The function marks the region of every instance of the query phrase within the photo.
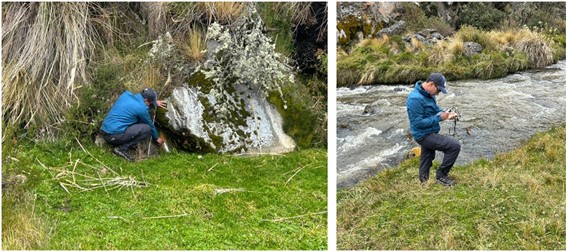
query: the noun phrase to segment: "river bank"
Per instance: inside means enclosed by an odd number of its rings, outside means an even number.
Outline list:
[[[426,3],[351,3],[343,2],[338,5],[337,87],[382,84],[411,84],[420,79],[424,79],[432,72],[443,72],[449,81],[469,79],[487,79],[500,78],[518,71],[543,68],[565,58],[565,3],[460,3],[448,2]]]
[[[558,125],[565,122],[565,60],[555,64],[543,69],[520,72],[501,78],[489,80],[477,80],[449,81],[449,94],[438,96],[438,104],[444,108],[457,107],[463,116],[456,126],[455,138],[463,145],[456,165],[464,165],[480,158],[490,158],[498,153],[510,150],[536,133],[547,130],[553,125]],[[399,164],[405,157],[411,148],[418,146],[409,136],[409,124],[405,107],[405,100],[412,89],[412,85],[372,85],[352,89],[342,88],[337,89],[337,186],[341,188],[350,187],[363,179],[374,175],[379,171]],[[452,134],[454,124],[444,121],[441,125],[441,134]],[[372,107],[373,113],[364,114],[365,107]],[[437,159],[443,158],[438,154]]]
[[[420,185],[416,177],[416,167],[419,162],[418,158],[410,159],[394,169],[389,169],[351,189],[338,191],[337,196],[337,249],[342,250],[565,250],[565,125],[543,133],[539,133],[519,148],[498,156],[492,160],[479,160],[464,166],[456,166],[452,175],[457,178],[457,186],[448,189],[431,181],[424,185]]]

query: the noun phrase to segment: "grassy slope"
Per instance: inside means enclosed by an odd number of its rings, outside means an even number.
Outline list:
[[[565,168],[565,126],[537,135],[520,148],[505,154],[498,155],[493,161],[481,160],[466,166],[456,166],[451,175],[456,177],[458,184],[452,188],[445,188],[431,181],[422,187],[418,182],[417,177],[418,158],[408,160],[396,168],[386,170],[353,188],[338,193],[337,216],[338,235],[337,233],[338,249],[420,249],[463,249],[504,250],[515,249],[546,250],[557,249],[565,250]],[[437,162],[432,169],[439,167]]]
[[[205,155],[201,157],[195,154],[174,153],[135,163],[128,163],[111,154],[109,150],[91,146],[85,146],[93,157],[84,152],[75,143],[68,146],[54,144],[31,147],[20,146],[13,156],[5,159],[3,171],[23,170],[30,174],[26,184],[35,196],[35,211],[42,219],[43,231],[49,233],[47,244],[35,249],[136,249],[140,250],[181,249],[209,250],[214,249],[327,249],[327,153],[322,150],[305,150],[280,156],[240,157],[225,155]],[[77,159],[89,165],[77,164],[75,172],[111,178],[115,176],[92,157],[123,176],[131,176],[150,183],[149,187],[106,191],[102,189],[81,193],[78,189],[70,189],[70,195],[62,189],[56,180],[49,180],[56,172],[50,172],[39,164],[38,160],[48,168],[61,167],[72,171]],[[245,189],[245,192],[229,192],[215,195],[215,189]],[[9,204],[4,201],[4,208],[15,207]],[[3,225],[4,230],[16,227]],[[11,216],[3,216],[3,221],[9,220]],[[163,216],[187,215],[169,218]]]

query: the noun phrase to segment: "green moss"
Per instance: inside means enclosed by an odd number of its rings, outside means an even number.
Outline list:
[[[121,158],[88,142],[83,142],[83,146],[92,156],[88,154],[76,143],[31,143],[24,145],[21,141],[16,151],[2,155],[11,155],[15,160],[2,164],[2,169],[13,171],[17,174],[38,174],[31,184],[29,176],[23,188],[4,188],[2,196],[2,230],[24,234],[38,234],[33,236],[19,235],[15,238],[21,243],[32,247],[18,248],[3,240],[3,249],[62,250],[123,250],[127,249],[146,250],[325,250],[327,245],[327,221],[325,212],[327,205],[327,153],[323,150],[305,150],[278,156],[242,157],[212,154],[200,155],[173,151],[169,154],[136,162],[127,162]],[[76,187],[67,186],[70,196],[58,182],[72,179],[70,174],[59,173],[66,169],[106,181],[118,177],[129,178],[149,183],[148,187],[122,187],[108,186],[85,192]],[[215,189],[244,188],[242,192],[215,193]],[[75,176],[78,184],[92,186],[81,176]],[[26,218],[23,224],[40,222],[41,226],[22,225],[22,216]],[[303,168],[293,179],[289,179],[299,166]],[[303,216],[282,222],[277,218]],[[175,218],[162,218],[158,216],[172,216]],[[39,162],[52,170],[45,169]],[[118,173],[112,173],[106,167]]]
[[[222,137],[217,135],[213,133],[212,133],[210,129],[207,129],[208,135],[215,147],[215,150],[213,151],[217,152],[226,145],[224,143]]]
[[[298,147],[303,148],[307,148],[311,146],[316,138],[317,118],[313,111],[309,110],[311,105],[307,102],[308,100],[301,98],[307,95],[305,88],[297,84],[293,86],[291,85],[286,86],[283,91],[284,95],[284,98],[287,102],[287,109],[284,109],[284,103],[277,92],[270,93],[268,99],[271,103],[275,105],[284,120],[283,128],[286,133],[287,134],[294,139]]]
[[[337,22],[337,29],[340,33],[340,31],[344,31],[345,36],[339,38],[339,45],[345,48],[352,46],[358,39],[358,33],[362,32],[364,38],[372,37],[372,29],[373,25],[352,15],[344,18]],[[375,29],[375,32],[383,28],[383,25],[380,21]]]
[[[201,72],[200,71],[193,73],[187,80],[188,86],[198,88],[200,88],[203,93],[208,93],[215,87],[215,83],[211,80],[207,79],[205,75]]]
[[[268,29],[268,33],[276,45],[276,51],[288,57],[292,56],[295,50],[294,45],[293,34],[292,32],[294,27],[291,22],[292,18],[287,13],[287,11],[283,11],[279,10],[277,4],[281,3],[257,2],[259,12],[262,18]]]

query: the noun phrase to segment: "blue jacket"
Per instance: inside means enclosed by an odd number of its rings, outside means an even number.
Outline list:
[[[124,133],[129,126],[140,123],[148,124],[150,126],[152,135],[154,141],[157,141],[158,137],[158,133],[151,119],[149,112],[149,107],[145,104],[144,99],[141,94],[133,94],[129,91],[124,91],[119,97],[110,110],[103,122],[101,130],[109,134],[119,134]]]
[[[414,139],[417,141],[425,137],[431,133],[439,133],[440,129],[439,121],[442,121],[441,116],[442,109],[437,105],[435,97],[433,97],[426,91],[422,87],[421,81],[417,82],[413,91],[409,95],[406,102],[407,111],[410,123],[410,129]]]

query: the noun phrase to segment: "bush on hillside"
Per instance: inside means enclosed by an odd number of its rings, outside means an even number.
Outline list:
[[[501,20],[505,18],[505,14],[501,11],[495,8],[493,3],[485,2],[471,2],[463,4],[461,9],[456,23],[457,29],[465,25],[473,26],[484,30],[488,30],[497,28]]]

